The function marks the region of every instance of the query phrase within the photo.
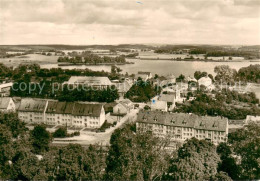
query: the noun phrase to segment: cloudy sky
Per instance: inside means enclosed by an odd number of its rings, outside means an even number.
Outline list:
[[[115,44],[138,43],[175,44],[260,44],[260,0],[0,0],[0,44],[77,44],[81,45],[96,44]]]

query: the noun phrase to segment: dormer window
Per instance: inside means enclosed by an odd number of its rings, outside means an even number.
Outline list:
[[[187,122],[188,121],[184,120],[183,119],[182,124],[186,124]]]
[[[214,121],[213,127],[218,127],[217,123],[215,122]]]
[[[154,116],[154,121],[157,122],[157,118],[155,117]]]
[[[170,122],[173,124],[175,124],[175,120],[172,119]]]

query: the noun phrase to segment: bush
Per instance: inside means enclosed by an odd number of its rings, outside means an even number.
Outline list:
[[[63,138],[67,137],[67,129],[65,128],[60,128],[58,129],[53,133],[53,137],[56,138]]]

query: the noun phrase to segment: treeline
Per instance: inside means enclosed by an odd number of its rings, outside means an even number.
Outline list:
[[[34,82],[39,82],[43,80],[48,80],[54,82],[61,82],[61,83],[68,80],[71,76],[108,76],[108,77],[112,76],[109,72],[99,71],[95,71],[85,68],[87,69],[76,69],[68,70],[70,69],[52,68],[50,69],[42,68],[37,64],[21,64],[17,67],[13,69],[13,67],[8,67],[3,64],[0,63],[0,78],[2,79],[6,79],[6,78],[10,79],[14,81],[23,80],[28,80]]]
[[[55,99],[62,101],[72,102],[77,101],[102,102],[108,102],[106,103],[113,102],[120,97],[119,96],[117,89],[113,86],[106,88],[85,87],[81,86],[80,85],[74,88],[67,85],[57,84],[53,84],[52,82],[48,81],[42,81],[39,83],[26,82],[22,80],[20,80],[13,85],[10,95],[13,97],[17,96],[18,97],[32,97],[36,98]]]
[[[178,145],[177,150],[169,150],[165,148],[170,148],[169,139],[164,139],[156,137],[150,132],[137,132],[134,125],[126,125],[125,127],[115,130],[110,139],[110,145],[107,151],[96,145],[91,145],[86,149],[79,145],[75,144],[70,144],[63,147],[51,146],[52,137],[43,125],[36,126],[30,131],[26,129],[24,125],[14,126],[18,123],[21,124],[15,115],[1,115],[0,120],[0,156],[0,178],[7,180],[214,180],[255,180],[260,178],[259,166],[260,148],[254,145],[260,141],[260,125],[249,125],[229,135],[228,144],[222,143],[217,147],[210,142],[205,140],[198,140],[194,138],[188,140],[182,145]],[[15,135],[12,130],[16,130]]]
[[[236,120],[245,119],[247,115],[260,115],[260,110],[258,106],[255,105],[259,103],[259,102],[254,93],[244,94],[240,94],[235,91],[223,90],[222,91],[222,92],[215,94],[215,98],[205,93],[201,92],[196,95],[196,99],[192,101],[189,103],[179,104],[176,108],[175,112],[194,113],[198,115],[221,116]],[[245,105],[246,106],[241,106],[241,105]]]
[[[85,51],[81,53],[73,52],[68,55],[71,57],[64,56],[66,57],[60,57],[58,58],[58,62],[67,62],[77,64],[75,63],[88,64],[94,64],[111,63],[126,63],[125,57],[123,56],[112,57],[106,56],[101,56],[94,54],[91,53],[87,51]]]

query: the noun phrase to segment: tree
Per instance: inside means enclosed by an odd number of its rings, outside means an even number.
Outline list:
[[[67,136],[67,129],[64,127],[60,128],[59,128],[53,133],[53,137],[56,138],[63,138]]]
[[[77,144],[70,144],[66,146],[55,150],[52,150],[46,153],[40,163],[40,167],[42,168],[42,172],[39,178],[43,178],[51,180],[102,180],[104,172],[105,166],[105,152],[99,147],[95,145],[90,145],[88,149],[86,150],[81,146]]]
[[[33,148],[35,153],[39,153],[50,150],[49,149],[49,144],[52,138],[51,137],[50,133],[47,131],[45,126],[41,125],[38,125],[34,127],[34,128],[30,133],[30,139],[32,143]]]
[[[207,72],[195,71],[194,76],[195,79],[198,80],[203,77],[206,77],[208,75]]]
[[[135,132],[132,125],[127,125],[126,127],[119,129],[115,130],[111,137],[110,142],[111,145],[108,153],[107,162],[106,175],[105,180],[151,180],[156,179],[160,180],[163,174],[166,170],[168,164],[167,159],[167,154],[164,148],[168,144],[157,137],[153,136],[151,132]]]
[[[231,147],[233,151],[233,154],[237,155],[240,159],[240,163],[239,165],[241,168],[240,178],[243,179],[250,179],[248,180],[260,179],[260,146],[259,148],[260,142],[260,126],[257,124],[252,123],[239,130],[230,134],[229,135],[228,143],[231,144]]]
[[[215,76],[215,80],[222,83],[234,83],[235,79],[236,79],[237,71],[235,69],[231,69],[228,65],[219,65],[221,66],[217,66],[214,68],[214,72],[218,75]]]
[[[183,82],[185,79],[185,77],[182,73],[180,76],[176,78],[176,82]]]
[[[213,176],[217,175],[217,167],[220,160],[219,156],[216,152],[216,148],[211,142],[203,140],[197,140],[196,138],[192,138],[185,143],[178,151],[176,156],[171,159],[169,169],[167,173],[163,179],[166,180],[206,180]]]
[[[225,143],[220,143],[217,148],[217,152],[220,156],[221,162],[219,163],[218,170],[220,172],[225,172],[233,179],[238,180],[239,178],[240,171],[240,167],[236,164],[236,159],[232,156],[232,152],[230,146]]]

